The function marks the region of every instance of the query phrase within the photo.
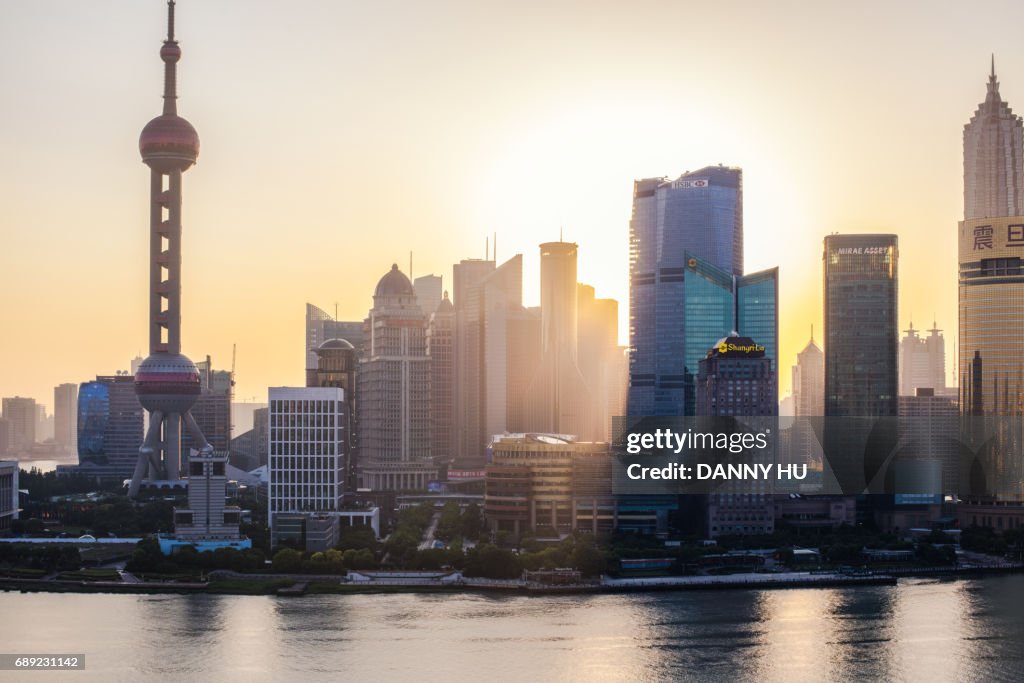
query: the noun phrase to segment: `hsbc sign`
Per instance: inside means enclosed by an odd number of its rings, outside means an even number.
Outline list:
[[[671,186],[675,189],[701,189],[709,186],[709,182],[707,178],[698,178],[694,179],[676,180]]]

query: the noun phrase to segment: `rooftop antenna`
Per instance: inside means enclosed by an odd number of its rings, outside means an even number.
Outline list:
[[[409,258],[409,278],[411,282],[413,278],[413,253],[410,249]]]

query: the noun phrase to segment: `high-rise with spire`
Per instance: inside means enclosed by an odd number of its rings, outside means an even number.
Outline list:
[[[971,416],[1024,416],[1024,220],[1024,123],[1001,99],[993,65],[989,78],[986,98],[964,128],[964,174],[965,216],[958,226],[959,302],[959,385],[961,413]],[[1019,455],[1024,447],[1019,432],[1003,429],[991,451],[996,458],[984,467],[987,493],[1014,500],[1024,500],[1024,459]]]
[[[201,392],[201,379],[197,366],[181,352],[181,240],[182,174],[195,163],[199,152],[199,138],[191,124],[176,113],[176,66],[182,52],[174,36],[174,1],[169,0],[167,36],[159,52],[164,65],[163,113],[149,122],[140,134],[139,147],[143,162],[150,168],[150,282],[149,321],[150,353],[135,375],[135,383],[140,402],[150,415],[149,426],[129,490],[130,495],[136,496],[143,480],[178,480],[183,463],[181,455],[181,430],[183,422],[202,453],[213,452],[189,411]]]
[[[985,100],[978,107],[971,119],[964,127],[963,137],[964,149],[964,215],[966,219],[1024,215],[1024,123],[1001,98],[995,71],[993,55]]]

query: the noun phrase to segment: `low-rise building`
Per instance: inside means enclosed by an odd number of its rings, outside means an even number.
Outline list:
[[[0,461],[0,536],[9,535],[12,521],[18,519],[19,509],[19,467],[17,461]]]

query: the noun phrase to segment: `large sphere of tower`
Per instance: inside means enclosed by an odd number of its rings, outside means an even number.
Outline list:
[[[201,380],[198,368],[190,359],[181,354],[155,353],[146,358],[138,367],[135,376],[135,386],[137,395],[142,406],[149,412],[159,411],[165,414],[172,413],[182,413],[190,409],[194,404],[201,392]]]
[[[139,140],[139,147],[143,162],[158,172],[184,171],[194,164],[198,156],[200,144],[197,132],[189,122],[180,116],[164,114],[153,119],[144,127]]]

